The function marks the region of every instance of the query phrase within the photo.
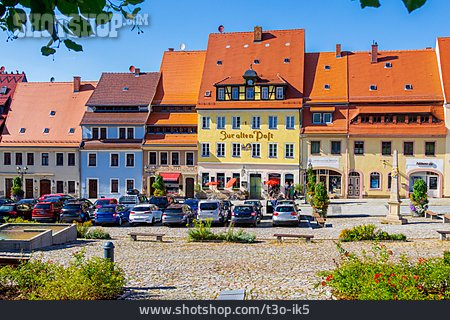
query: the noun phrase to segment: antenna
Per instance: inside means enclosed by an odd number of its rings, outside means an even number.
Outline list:
[[[131,73],[135,73],[135,68],[132,64],[129,68],[129,70]]]
[[[225,27],[222,25],[221,24],[218,28],[218,30],[220,33],[224,33]]]
[[[180,50],[183,51],[186,49],[186,44],[185,43],[181,43],[180,46]]]
[[[55,78],[53,77],[51,77],[50,80],[51,83],[54,83],[55,82]]]

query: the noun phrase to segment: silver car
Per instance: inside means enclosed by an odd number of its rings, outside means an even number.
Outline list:
[[[225,224],[227,219],[227,215],[220,200],[205,200],[200,202],[198,207],[198,211],[197,220],[204,220],[210,219],[214,223]]]
[[[292,225],[299,226],[300,222],[300,217],[299,213],[293,205],[278,205],[275,209],[273,214],[272,221],[274,227],[279,225],[282,224],[287,224]]]
[[[154,224],[157,222],[161,222],[163,213],[156,205],[150,204],[143,204],[135,206],[130,212],[129,219],[130,226],[133,226],[139,223],[148,224]]]

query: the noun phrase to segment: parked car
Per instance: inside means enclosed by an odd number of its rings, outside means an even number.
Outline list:
[[[99,198],[101,199],[97,199],[94,203],[95,208],[97,208],[97,209],[104,205],[107,205],[118,204],[118,203],[117,199],[113,198]]]
[[[232,213],[231,223],[232,225],[243,224],[251,225],[255,228],[259,222],[260,224],[262,217],[260,211],[257,210],[256,206],[250,204],[244,205],[237,205],[233,208]]]
[[[190,225],[195,218],[194,213],[190,206],[183,204],[172,204],[166,208],[162,216],[162,222],[164,226],[183,225]]]
[[[50,221],[51,222],[55,222],[59,221],[61,211],[62,207],[62,203],[60,201],[50,202],[44,201],[46,202],[41,202],[37,203],[32,211],[32,220],[40,222]]]
[[[40,203],[41,202],[45,202],[49,199],[47,198],[58,198],[59,200],[60,201],[64,203],[64,202],[69,199],[73,199],[75,198],[71,196],[66,194],[45,194],[47,195],[43,195],[38,199]]]
[[[148,201],[146,197],[145,196],[135,195],[124,195],[126,196],[121,196],[118,201],[118,204],[124,206],[127,210],[131,210],[134,207],[140,204],[148,203]]]
[[[223,208],[221,201],[217,200],[204,200],[199,202],[199,207],[197,217],[198,220],[204,220],[211,219],[213,223],[226,224],[227,220],[227,215]]]
[[[17,204],[23,205],[27,205],[31,207],[31,209],[39,202],[35,199],[22,199],[18,201]]]
[[[243,202],[245,203],[243,204],[249,205],[253,205],[255,206],[257,211],[262,215],[263,215],[262,209],[262,205],[260,201],[258,200],[247,200]]]
[[[198,199],[190,198],[191,199],[186,199],[184,202],[184,204],[189,205],[196,215],[198,211],[199,201]]]
[[[129,218],[129,222],[132,227],[139,223],[152,224],[152,225],[157,222],[161,222],[163,213],[156,205],[152,204],[143,204],[134,207],[130,212]]]
[[[83,222],[88,221],[93,214],[94,210],[93,204],[87,200],[82,201],[72,201],[66,202],[63,206],[61,210],[60,218],[60,222],[65,222],[70,223],[74,221],[79,222]]]
[[[15,203],[14,202],[12,199],[8,198],[0,198],[0,205],[11,203]]]
[[[129,210],[123,205],[106,205],[99,208],[95,210],[94,215],[94,221],[95,225],[111,224],[115,224],[120,226],[129,221]]]
[[[227,217],[228,222],[230,220],[231,220],[232,211],[233,205],[231,201],[227,200],[223,200],[222,202],[223,206],[224,211],[225,210]]]
[[[149,203],[152,204],[156,205],[157,207],[163,211],[169,206],[169,201],[168,197],[164,196],[154,196],[149,199]]]
[[[14,203],[6,203],[2,205],[0,205],[0,221],[6,221],[8,217],[9,218],[16,218],[20,217],[27,220],[30,220],[31,218],[32,207],[26,205]]]
[[[177,197],[179,196],[172,198],[174,199],[174,203],[179,204],[184,204],[185,202],[185,198],[183,197]]]
[[[300,222],[300,217],[299,213],[293,205],[278,205],[275,209],[272,218],[272,222],[273,226],[277,226],[283,224],[288,224],[296,226],[298,226]]]
[[[278,201],[277,202],[277,206],[282,205],[291,205],[295,207],[297,211],[301,211],[301,210],[297,204],[294,200],[280,200]]]

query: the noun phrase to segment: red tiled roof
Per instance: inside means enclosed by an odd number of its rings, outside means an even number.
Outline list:
[[[313,124],[312,119],[312,113],[310,108],[303,108],[303,124],[302,133],[307,134],[343,134],[347,133],[348,120],[347,111],[347,107],[336,107],[333,113],[333,123],[321,125]]]
[[[450,102],[450,36],[445,38],[438,38],[437,43],[438,47],[437,48],[439,55],[440,68],[442,81],[442,85],[445,97],[446,103]]]
[[[144,125],[148,117],[148,113],[146,112],[125,113],[119,112],[121,113],[113,113],[91,112],[85,112],[85,113],[81,122],[81,125],[103,125],[107,124],[128,125]]]
[[[162,112],[154,112],[156,113],[151,113],[147,122],[147,125],[182,125],[197,126],[198,121],[197,120],[197,113],[184,113]]]
[[[235,109],[298,109],[302,108],[302,99],[290,99],[292,100],[280,101],[244,101],[240,102],[236,101],[211,103],[207,104],[203,104],[197,105],[197,109],[201,110],[204,109],[219,109],[223,110],[228,109],[230,110]]]
[[[160,77],[160,73],[154,72],[150,73],[141,73],[138,77],[133,73],[103,73],[100,79],[96,89],[87,103],[88,106],[145,106],[150,105],[154,97]]]
[[[107,139],[109,140],[98,141],[100,140],[87,141],[83,142],[82,147],[85,150],[109,149],[140,149],[142,145],[142,139],[127,140],[111,139]]]
[[[146,136],[144,145],[189,145],[196,146],[198,141],[197,134],[147,134]]]
[[[15,74],[1,73],[0,76],[0,88],[4,86],[8,87],[6,94],[0,94],[0,106],[5,105],[8,101],[9,99],[14,93],[17,83],[23,82],[27,82],[26,76],[24,73],[20,74]]]
[[[209,36],[208,48],[199,95],[197,108],[202,109],[229,108],[243,108],[237,105],[244,104],[246,108],[270,108],[275,103],[271,101],[249,103],[245,102],[220,103],[216,102],[216,95],[215,84],[226,79],[241,79],[240,83],[244,84],[243,74],[248,70],[255,59],[259,60],[259,64],[253,64],[253,68],[262,79],[279,75],[288,83],[286,95],[287,101],[294,100],[300,101],[299,106],[300,108],[303,94],[304,68],[304,29],[298,30],[286,30],[264,31],[262,41],[254,43],[254,32],[248,32],[213,34]],[[211,91],[211,97],[205,97],[206,91]],[[286,58],[290,59],[290,63],[284,63]],[[221,60],[221,64],[216,63]]]

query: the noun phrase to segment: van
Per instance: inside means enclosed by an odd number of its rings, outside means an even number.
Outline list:
[[[140,204],[144,204],[149,202],[145,196],[131,195],[124,195],[126,196],[121,196],[118,201],[120,205],[124,206],[127,210],[130,210],[136,206]]]
[[[212,220],[212,223],[226,224],[227,220],[227,215],[225,210],[224,210],[222,202],[218,200],[204,200],[199,202],[197,220],[206,220],[208,219]]]

